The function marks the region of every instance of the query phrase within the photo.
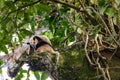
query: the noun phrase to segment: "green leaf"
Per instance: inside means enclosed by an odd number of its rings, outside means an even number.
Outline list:
[[[30,17],[29,13],[24,13],[24,21],[29,22],[30,22]]]
[[[102,14],[103,15],[106,10],[108,6],[107,4],[106,6],[104,6],[99,9],[100,11],[99,10],[100,14]]]
[[[23,2],[30,2],[30,0],[20,0]]]
[[[13,10],[17,9],[16,5],[14,5],[13,1],[5,1],[4,3],[8,8],[9,6],[9,9]]]
[[[82,32],[81,28],[78,28],[77,31],[79,34],[82,34],[83,30]]]
[[[27,70],[21,70],[21,73],[27,73]]]
[[[65,19],[61,21],[61,24],[66,27],[70,26],[67,24],[69,24],[67,20]]]
[[[92,26],[94,27],[93,34],[98,34],[98,33],[100,30],[100,25],[95,25],[97,26]]]
[[[9,32],[11,32],[15,30],[15,29],[14,25],[12,21],[9,21],[6,25],[6,30]]]
[[[18,16],[19,18],[23,18],[24,16],[23,12],[24,14],[24,11],[18,11]]]
[[[7,55],[8,51],[5,45],[1,45],[0,48],[0,50],[6,53]]]
[[[112,42],[114,38],[114,36],[113,35],[109,36],[106,40],[107,41]]]
[[[49,77],[48,76],[44,71],[41,76],[41,80],[45,80]]]
[[[7,6],[10,6],[14,3],[11,1],[6,1],[3,3]]]
[[[120,0],[116,0],[116,2],[119,6],[120,4]]]
[[[4,0],[0,0],[0,10],[4,5]]]
[[[2,29],[2,32],[0,34],[0,40],[3,40],[5,33]]]
[[[22,37],[32,35],[32,32],[28,30],[24,29],[21,29],[20,31],[22,35],[25,35]]]
[[[21,69],[18,75],[15,79],[16,80],[22,80],[23,76],[22,70]]]
[[[69,9],[70,8],[64,5],[63,5],[58,7],[60,7],[60,11],[63,15],[63,13],[66,14]]]
[[[50,12],[51,8],[50,6],[42,4],[38,4],[40,5],[36,5],[38,11],[39,10],[40,10],[44,12]]]
[[[104,6],[108,1],[109,0],[98,0],[98,2],[100,6]]]
[[[0,65],[4,64],[3,63],[2,59],[1,61],[0,59]]]
[[[98,5],[98,1],[96,0],[90,0],[92,4]]]
[[[6,29],[6,26],[8,22],[12,20],[12,19],[8,17],[6,20],[5,18],[5,20],[2,24],[2,28],[5,29]]]
[[[46,36],[50,37],[48,38],[50,39],[54,38],[52,32],[45,31],[43,34]]]
[[[39,9],[37,9],[37,14],[40,15],[42,14],[42,11]]]
[[[2,69],[0,69],[0,74],[2,74]]]
[[[2,43],[6,44],[10,44],[11,42],[11,38],[13,37],[9,36],[8,38],[4,39],[3,39]]]
[[[37,80],[41,80],[40,77],[40,76],[39,72],[35,71],[34,74]]]
[[[118,13],[116,19],[118,25],[120,25],[120,13]]]
[[[109,7],[110,8],[107,8],[105,12],[108,16],[113,17],[115,13],[114,9]]]
[[[35,23],[34,18],[33,18],[31,23],[30,23],[32,31],[36,30],[35,29]]]
[[[30,6],[28,11],[27,12],[31,15],[35,15],[33,14],[37,13],[37,7],[31,6]]]
[[[21,42],[23,40],[23,36],[20,34],[18,34],[19,41]]]

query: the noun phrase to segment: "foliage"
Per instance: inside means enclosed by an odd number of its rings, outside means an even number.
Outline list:
[[[34,34],[35,29],[40,28],[48,28],[49,30],[43,32],[43,34],[49,37],[52,42],[53,47],[61,53],[61,57],[60,61],[58,65],[59,76],[59,80],[86,80],[91,79],[89,80],[104,79],[108,80],[112,79],[115,80],[119,78],[119,76],[115,76],[120,72],[114,72],[115,69],[119,70],[120,69],[115,66],[119,67],[120,65],[118,63],[120,55],[119,52],[120,40],[119,36],[120,30],[120,1],[118,0],[0,0],[0,42],[1,46],[0,47],[0,51],[5,53],[6,54],[10,53],[17,46],[22,43],[22,41],[26,36],[30,36]],[[22,79],[23,75],[27,71],[21,70],[18,75],[16,79],[18,80]],[[45,73],[41,73],[42,75],[42,79],[40,80],[44,80],[47,78],[46,77]],[[40,78],[39,73],[35,73],[36,78],[39,80]],[[112,74],[116,74],[116,75],[112,75]]]

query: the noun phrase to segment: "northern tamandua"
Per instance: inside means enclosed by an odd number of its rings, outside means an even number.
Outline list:
[[[30,41],[31,43],[34,47],[35,51],[36,51],[40,53],[47,52],[51,54],[56,56],[56,63],[58,63],[59,59],[59,52],[54,50],[52,47],[51,41],[48,39],[49,38],[43,35],[40,36],[33,36],[31,40]]]

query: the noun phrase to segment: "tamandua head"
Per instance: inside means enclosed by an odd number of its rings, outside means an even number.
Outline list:
[[[52,45],[50,40],[49,40],[47,36],[42,35],[40,36],[33,36],[32,39],[32,44],[36,45],[40,42],[45,42],[47,44]]]
[[[43,41],[39,36],[34,36],[32,42],[35,46],[36,45],[40,42]]]

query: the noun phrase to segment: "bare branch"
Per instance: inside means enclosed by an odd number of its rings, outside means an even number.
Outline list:
[[[89,37],[87,32],[86,37],[85,48],[84,47],[86,55],[86,56],[88,60],[91,65],[95,65],[91,60],[89,56],[89,54],[87,50],[88,43]]]
[[[62,4],[74,9],[78,11],[82,12],[82,10],[80,10],[80,8],[71,4],[58,0],[51,0],[49,1],[54,1],[54,2]]]

